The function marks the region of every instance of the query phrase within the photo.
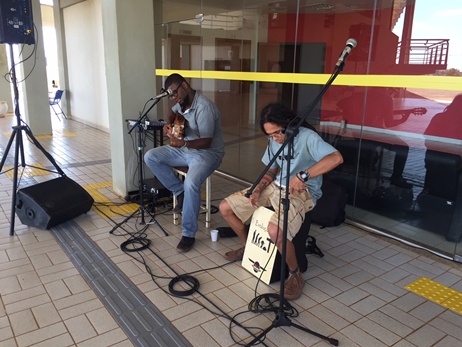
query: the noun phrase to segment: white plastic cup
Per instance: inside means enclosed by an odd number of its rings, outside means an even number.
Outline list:
[[[218,230],[211,230],[211,238],[212,242],[216,242],[218,239]]]

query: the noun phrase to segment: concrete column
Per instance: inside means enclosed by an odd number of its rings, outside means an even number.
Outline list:
[[[0,101],[6,101],[8,104],[8,112],[13,112],[11,93],[10,85],[4,78],[0,78]],[[4,44],[0,44],[0,76],[3,76],[8,73],[9,68],[8,67],[7,50],[8,46]]]
[[[65,90],[63,97],[61,101],[61,106],[63,110],[67,117],[72,119],[72,115],[70,111],[70,107],[68,107],[70,98],[68,81],[67,78],[68,74],[67,59],[65,37],[65,31],[62,12],[63,11],[61,6],[62,0],[54,0],[53,11],[54,24],[56,31],[56,39],[58,60],[59,88]]]
[[[48,98],[48,89],[46,71],[46,63],[43,43],[42,26],[42,20],[39,0],[32,0],[32,10],[35,27],[35,45],[24,45],[21,50],[19,45],[12,45],[15,52],[13,56],[16,64],[16,72],[18,83],[18,92],[19,106],[21,117],[29,126],[35,135],[48,135],[52,133],[50,109]],[[22,64],[18,64],[21,60]]]
[[[137,182],[137,177],[133,177],[137,172],[133,163],[136,162],[133,143],[127,130],[126,119],[137,119],[146,102],[156,94],[155,67],[154,22],[153,0],[101,0],[103,19],[103,30],[106,76],[109,110],[109,125],[110,129],[113,184],[114,191],[121,196],[134,189],[133,181]],[[136,136],[136,131],[132,131],[132,136]]]

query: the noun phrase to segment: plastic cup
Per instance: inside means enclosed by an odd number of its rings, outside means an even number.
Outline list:
[[[216,242],[218,239],[218,230],[211,230],[211,238],[212,242]]]

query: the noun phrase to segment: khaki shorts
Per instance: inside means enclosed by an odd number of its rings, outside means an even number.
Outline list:
[[[288,230],[287,239],[292,240],[298,232],[304,220],[305,214],[314,207],[313,201],[310,192],[306,191],[296,195],[289,195],[290,207],[288,217]],[[285,195],[285,188],[281,188],[273,182],[266,188],[262,191],[259,199],[257,202],[258,206],[272,207],[275,210],[269,222],[276,224],[282,230],[283,226],[284,208],[279,203]],[[249,189],[245,189],[229,196],[225,199],[228,203],[236,216],[244,223],[248,222],[256,209],[250,203],[249,199],[245,195]]]

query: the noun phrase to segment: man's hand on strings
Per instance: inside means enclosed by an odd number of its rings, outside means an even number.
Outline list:
[[[306,191],[307,187],[305,183],[295,176],[290,180],[289,185],[289,193],[291,194],[298,195],[303,192]]]

